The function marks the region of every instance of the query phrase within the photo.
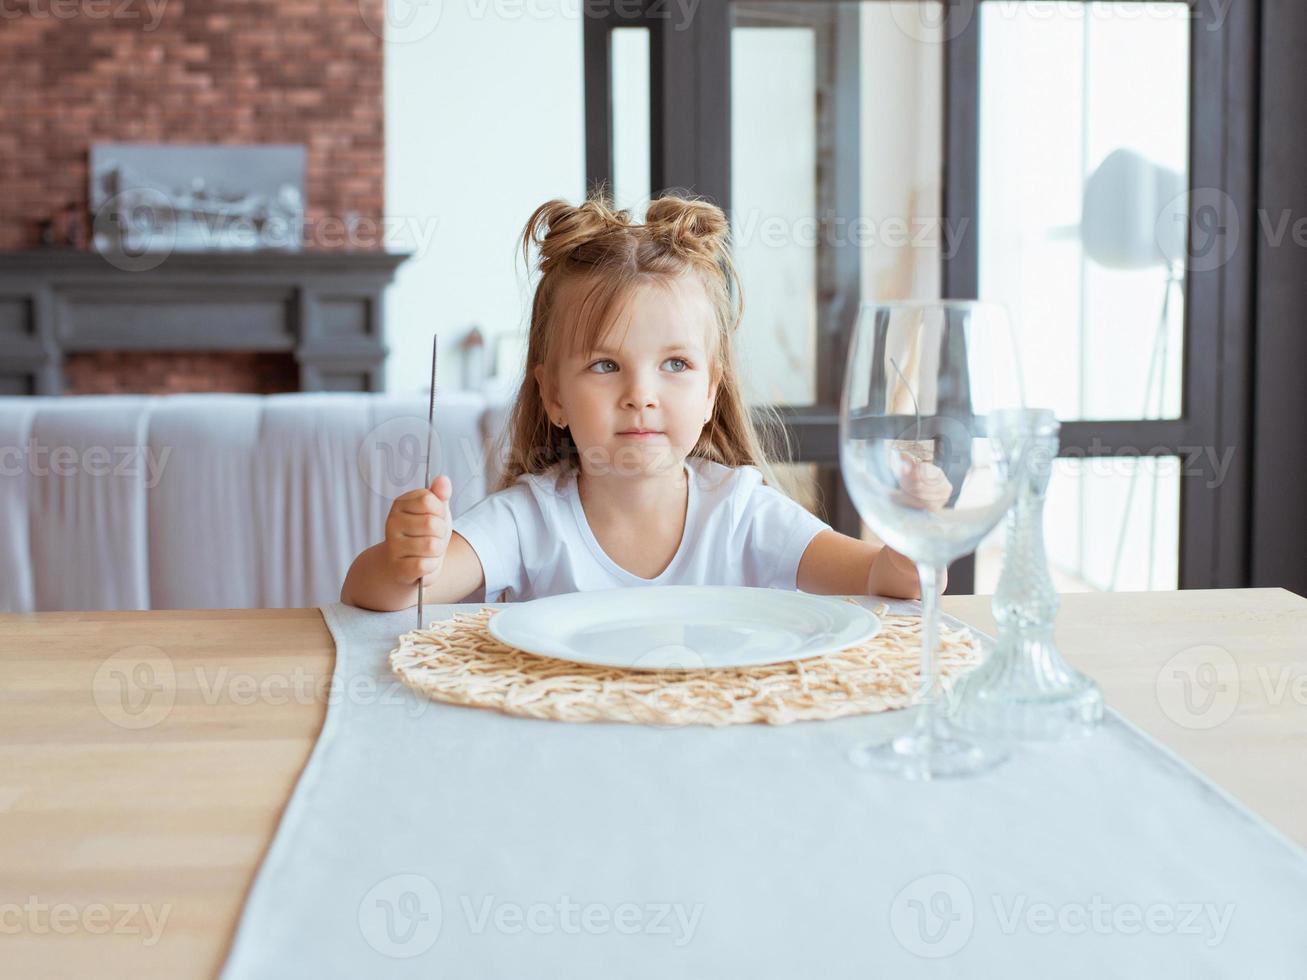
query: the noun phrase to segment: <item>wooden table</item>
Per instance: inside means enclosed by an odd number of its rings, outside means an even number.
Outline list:
[[[69,613],[0,616],[0,974],[18,977],[209,977],[222,966],[248,888],[322,725],[334,652],[329,633],[316,609]],[[1110,704],[1301,844],[1307,840],[1307,600],[1282,590],[1064,596],[1056,636],[1069,659],[1100,681]],[[1220,666],[1224,650],[1238,666],[1237,706],[1227,713],[1232,691],[1219,692],[1198,727],[1176,707],[1181,673],[1203,659]],[[988,597],[948,597],[944,609],[986,631],[993,630]]]

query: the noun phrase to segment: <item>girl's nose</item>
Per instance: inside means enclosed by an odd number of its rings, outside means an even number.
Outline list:
[[[647,407],[657,407],[657,396],[652,382],[642,376],[633,374],[631,381],[624,393],[623,402],[623,408],[637,410]]]

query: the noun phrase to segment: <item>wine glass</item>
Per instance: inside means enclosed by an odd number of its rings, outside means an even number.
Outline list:
[[[841,470],[851,499],[866,524],[884,543],[916,563],[922,588],[921,683],[911,731],[885,742],[858,745],[851,754],[854,763],[918,780],[975,773],[1000,763],[1007,755],[1001,744],[958,731],[939,711],[940,684],[933,665],[938,633],[939,579],[951,561],[974,550],[1015,501],[1021,467],[998,464],[1021,454],[1020,431],[1011,425],[1024,405],[1018,357],[1007,313],[1001,305],[973,301],[908,301],[862,305],[851,343],[839,417]]]

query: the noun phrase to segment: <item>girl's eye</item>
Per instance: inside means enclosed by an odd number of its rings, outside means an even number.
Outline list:
[[[611,365],[615,366],[614,362],[610,360],[602,360],[596,362],[590,366],[589,370],[595,373],[612,373],[609,371],[595,371],[596,368],[602,365]]]
[[[673,357],[667,359],[664,364],[674,363],[680,365],[680,367],[672,369],[674,373],[682,373],[689,368],[688,362],[679,357]]]

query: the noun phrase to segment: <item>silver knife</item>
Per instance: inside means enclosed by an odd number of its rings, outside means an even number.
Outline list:
[[[437,351],[438,335],[433,334],[430,391],[428,416],[427,439],[425,459],[425,476],[423,485],[424,489],[430,487],[431,480],[430,476],[432,432],[436,391],[437,361]],[[421,575],[418,584],[418,630],[423,628],[424,587]]]

